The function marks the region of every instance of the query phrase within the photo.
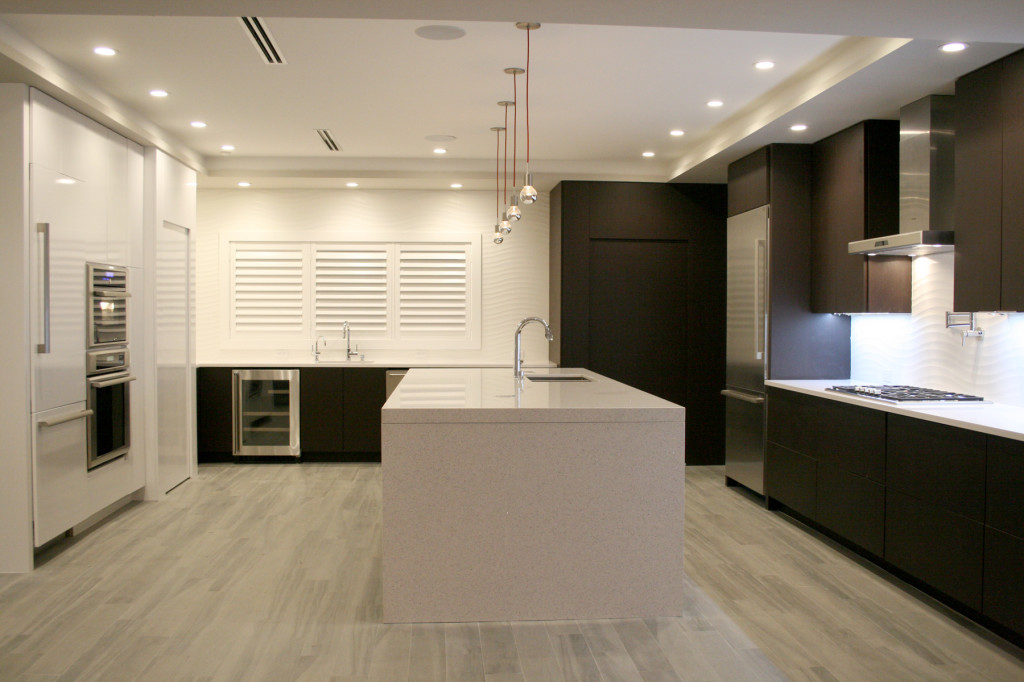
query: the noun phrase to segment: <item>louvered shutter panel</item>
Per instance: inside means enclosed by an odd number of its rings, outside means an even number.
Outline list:
[[[399,337],[404,340],[415,338],[466,338],[468,329],[467,249],[465,244],[400,244],[398,259],[398,313]]]
[[[304,330],[304,273],[305,245],[242,243],[235,242],[232,251],[231,274],[233,280],[231,314],[233,332],[237,334],[302,334]]]
[[[386,338],[388,334],[388,278],[389,246],[375,244],[321,244],[316,246],[314,256],[315,328],[317,334],[341,333],[344,320],[349,322],[351,330],[363,338]]]

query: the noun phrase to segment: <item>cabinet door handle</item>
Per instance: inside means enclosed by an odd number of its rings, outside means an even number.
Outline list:
[[[754,327],[755,331],[754,350],[756,360],[762,360],[764,355],[766,312],[766,295],[767,283],[766,279],[767,267],[767,245],[765,239],[757,239],[755,243],[755,263],[754,306],[755,316]]]
[[[52,419],[41,420],[37,423],[41,426],[47,427],[59,425],[65,423],[79,419],[86,418],[93,415],[93,409],[86,409],[78,412],[71,413],[52,418]]]
[[[756,404],[764,404],[764,397],[752,395],[738,391],[727,389],[720,392],[723,396],[740,400],[746,402]]]
[[[37,344],[36,352],[40,354],[50,354],[50,228],[50,223],[36,223],[37,236],[41,235],[42,247],[39,253],[39,260],[41,280],[42,332],[43,343]]]
[[[137,380],[135,376],[121,376],[103,380],[93,380],[89,382],[91,388],[103,388],[126,383]]]

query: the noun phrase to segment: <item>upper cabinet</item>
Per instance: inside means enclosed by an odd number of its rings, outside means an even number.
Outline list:
[[[893,234],[899,231],[899,121],[867,120],[813,144],[812,207],[811,310],[818,313],[909,313],[911,309],[911,259],[906,257],[869,257],[848,254],[848,242]]]
[[[956,83],[955,200],[956,232],[954,306],[958,311],[1024,311],[1024,54],[1023,50],[960,78]]]

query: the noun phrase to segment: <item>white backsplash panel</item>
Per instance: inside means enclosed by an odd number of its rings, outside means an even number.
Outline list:
[[[226,348],[222,338],[219,301],[225,282],[219,269],[222,234],[247,235],[258,241],[265,234],[287,232],[302,240],[304,234],[331,232],[340,239],[381,234],[419,240],[432,235],[481,234],[482,311],[479,349],[428,349],[398,352],[366,350],[366,360],[393,364],[412,363],[512,364],[513,336],[519,320],[532,315],[548,316],[548,245],[549,223],[548,194],[541,194],[537,202],[523,209],[523,219],[515,224],[512,234],[500,246],[492,243],[495,210],[494,193],[477,191],[289,189],[276,190],[245,189],[199,190],[197,199],[196,262],[197,320],[197,363],[310,362],[311,352],[271,348],[241,351]],[[525,362],[547,362],[548,347],[542,333],[523,335]],[[344,347],[336,343],[327,347],[324,359],[329,360],[334,349]]]
[[[953,281],[954,253],[916,257],[913,266],[912,314],[853,315],[851,329],[851,376],[857,381],[873,384],[908,384],[975,394],[996,402],[1024,406],[1024,314],[997,315],[980,314],[978,324],[985,332],[984,337],[963,339],[959,329],[945,329],[945,313],[953,310]]]

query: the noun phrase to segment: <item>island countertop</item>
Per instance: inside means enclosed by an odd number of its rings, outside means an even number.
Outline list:
[[[587,377],[590,381],[545,382],[515,379],[511,367],[496,368],[423,368],[411,369],[385,404],[382,411],[382,423],[436,423],[443,411],[445,422],[557,422],[674,421],[683,419],[685,408],[583,368],[538,368],[526,371],[526,375],[580,375]]]

